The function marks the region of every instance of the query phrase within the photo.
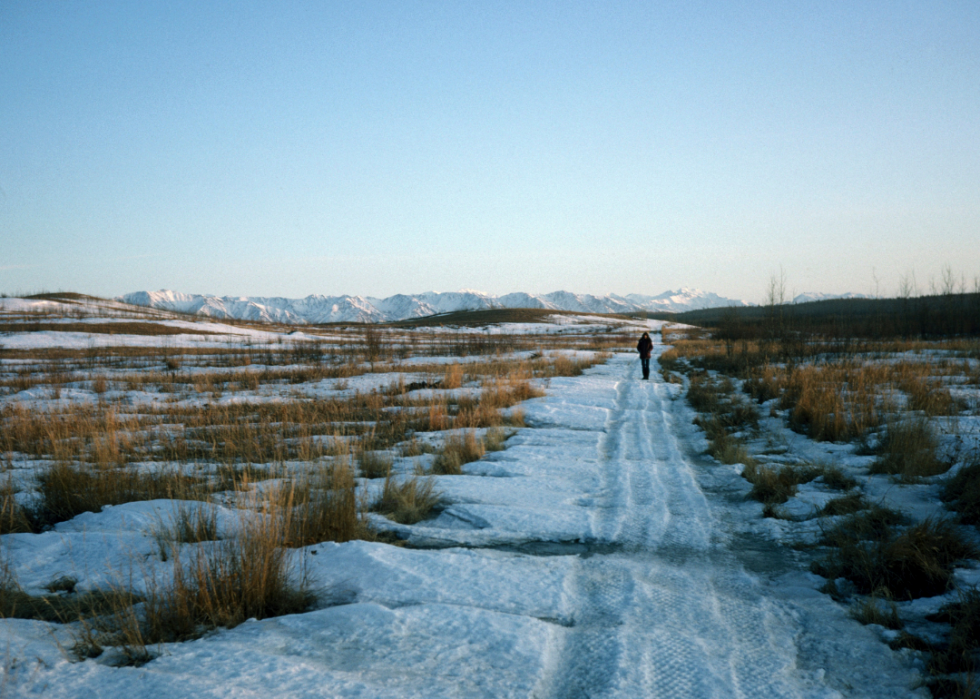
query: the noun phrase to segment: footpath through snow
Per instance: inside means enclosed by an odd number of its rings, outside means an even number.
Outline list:
[[[253,622],[191,642],[166,647],[162,656],[140,669],[65,662],[38,622],[6,622],[14,633],[9,652],[20,658],[39,658],[37,667],[16,677],[15,691],[48,697],[223,696],[435,697],[636,698],[887,697],[928,696],[902,654],[893,652],[816,588],[823,581],[786,563],[787,551],[770,551],[738,534],[737,473],[698,456],[703,440],[691,423],[693,414],[656,372],[643,383],[634,355],[620,355],[581,378],[553,380],[548,396],[524,406],[529,427],[510,440],[508,449],[470,466],[466,476],[440,478],[439,486],[453,503],[436,520],[403,529],[414,549],[372,543],[322,544],[299,552],[335,605],[305,614]]]

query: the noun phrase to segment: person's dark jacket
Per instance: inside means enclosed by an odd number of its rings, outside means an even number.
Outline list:
[[[653,343],[649,336],[642,336],[636,346],[641,358],[650,358],[653,347]]]

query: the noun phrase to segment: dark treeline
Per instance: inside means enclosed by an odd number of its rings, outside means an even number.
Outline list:
[[[771,304],[762,306],[715,308],[675,314],[650,314],[650,317],[716,329],[719,336],[730,340],[774,339],[787,333],[840,338],[848,337],[865,339],[963,337],[980,336],[980,293],[962,293],[888,299],[839,299],[796,304]]]

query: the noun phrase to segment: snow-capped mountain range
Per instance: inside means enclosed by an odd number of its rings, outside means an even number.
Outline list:
[[[432,292],[410,295],[399,294],[382,299],[347,295],[332,297],[313,295],[300,299],[276,297],[221,297],[209,295],[188,294],[167,290],[134,292],[118,298],[127,303],[212,317],[286,323],[383,322],[415,318],[456,311],[498,308],[533,308],[570,311],[585,313],[628,313],[641,311],[676,312],[726,306],[749,306],[747,301],[726,298],[707,292],[684,288],[652,296],[638,294],[595,296],[561,291],[540,295],[519,292],[498,296],[472,290],[440,293]]]
[[[795,304],[820,301],[843,299],[869,299],[874,297],[869,295],[850,292],[843,294],[829,294],[818,292],[804,292],[794,297],[793,302]]]

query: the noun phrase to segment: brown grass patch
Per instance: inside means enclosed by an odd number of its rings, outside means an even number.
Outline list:
[[[889,422],[885,436],[878,449],[879,459],[871,465],[871,473],[879,473],[898,475],[904,482],[912,482],[919,478],[937,475],[945,472],[950,468],[950,464],[940,460],[937,455],[938,441],[927,417],[912,417]]]
[[[784,466],[778,469],[754,464],[747,465],[742,473],[743,477],[754,485],[749,495],[760,502],[770,505],[782,504],[796,494],[798,485],[812,481],[821,474],[820,469],[813,467],[804,467]]]
[[[439,503],[440,495],[435,491],[432,479],[415,477],[407,478],[398,480],[389,475],[385,481],[381,497],[372,509],[387,516],[394,521],[403,524],[413,524],[428,518]]]
[[[462,475],[462,465],[481,459],[485,453],[485,446],[482,440],[478,439],[473,431],[468,431],[461,435],[452,435],[447,438],[442,448],[437,454],[432,466],[431,473],[438,475]]]
[[[869,594],[883,591],[895,599],[909,599],[945,593],[951,587],[953,564],[957,561],[978,556],[977,548],[962,536],[950,521],[929,519],[898,532],[895,527],[900,516],[882,508],[873,508],[852,516],[827,532],[823,541],[833,547],[826,559],[814,565],[814,571],[832,580],[838,577],[845,577],[852,581],[860,593]]]

